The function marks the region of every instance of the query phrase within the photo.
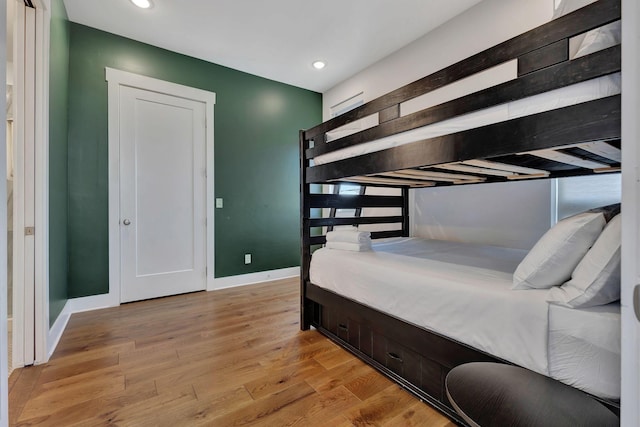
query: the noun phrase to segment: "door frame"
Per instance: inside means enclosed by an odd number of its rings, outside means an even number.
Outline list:
[[[640,6],[636,0],[622,0],[622,76],[622,150],[624,157],[622,168],[622,234],[621,343],[621,425],[640,425],[640,410],[638,403],[640,396],[640,367],[638,363],[640,359],[640,320],[634,312],[634,304],[640,305],[640,301],[634,301],[634,288],[640,285],[640,267],[637,262],[640,255],[640,170],[640,150],[637,146],[637,142],[640,137],[640,125],[637,120],[637,113],[640,106],[640,80],[638,76],[640,69],[640,55],[638,51],[640,36]]]
[[[34,0],[32,8],[26,7],[22,1],[16,1],[16,10],[14,36],[14,231],[14,284],[23,282],[24,286],[14,286],[13,311],[13,367],[45,363],[49,357],[48,345],[50,341],[48,271],[48,196],[49,80],[50,0]],[[24,227],[35,227],[34,236],[25,236]],[[34,35],[31,39],[24,37],[27,31]],[[31,59],[27,67],[26,51]],[[27,84],[27,77],[31,83]]]
[[[213,281],[214,251],[214,139],[214,107],[216,100],[216,94],[211,92],[124,71],[106,67],[105,71],[108,84],[108,126],[109,176],[108,180],[109,194],[108,198],[109,204],[108,220],[109,226],[109,293],[91,298],[100,298],[103,306],[116,306],[120,304],[121,281],[120,210],[120,123],[119,116],[120,86],[126,86],[205,103],[206,171],[205,195],[206,211],[206,244],[207,290],[211,289],[210,285]]]
[[[7,266],[5,262],[0,262],[0,296],[5,296],[0,299],[0,427],[4,427],[8,425],[8,379],[7,324]],[[0,35],[0,111],[6,111],[6,71],[7,67],[6,54],[6,31],[2,31]],[[7,236],[7,221],[6,208],[4,211],[0,211],[0,235]],[[0,176],[6,175],[6,150],[0,150]],[[0,124],[0,140],[3,146],[6,144],[6,117],[4,117]],[[0,0],[0,22],[6,22],[7,5],[5,0]],[[0,259],[6,259],[7,244],[6,240],[0,239]],[[0,198],[6,199],[6,187],[0,186]]]

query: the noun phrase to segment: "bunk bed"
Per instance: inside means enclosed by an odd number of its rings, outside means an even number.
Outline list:
[[[414,239],[409,237],[409,190],[415,188],[466,185],[620,172],[621,167],[619,74],[622,62],[619,43],[599,50],[581,46],[574,56],[573,40],[589,39],[591,32],[620,23],[620,0],[600,0],[389,93],[300,133],[301,209],[301,329],[313,327],[459,423],[463,423],[446,397],[444,382],[448,371],[464,362],[485,361],[516,364],[556,378],[587,391],[613,411],[620,412],[615,388],[571,378],[571,363],[553,363],[554,358],[569,360],[581,347],[564,348],[568,338],[561,333],[565,326],[579,331],[571,338],[585,349],[619,345],[619,307],[614,303],[582,310],[550,305],[545,301],[546,290],[513,291],[508,287],[517,264],[527,255],[526,251]],[[506,64],[515,68],[515,77],[436,105],[419,105],[431,92],[481,72],[488,72]],[[371,232],[375,251],[350,253],[323,248],[327,231],[340,226],[381,226],[384,231]],[[371,188],[387,187],[397,189],[395,195],[356,195],[324,194],[324,184],[354,183]],[[436,292],[431,299],[410,286],[422,276],[444,277],[457,293],[451,296]],[[498,316],[491,319],[472,309],[462,322],[451,317],[446,307],[468,308],[492,293]],[[524,347],[521,355],[474,340],[486,329],[516,347]],[[382,209],[374,216],[335,217],[336,209]],[[597,342],[579,327],[593,321],[604,333],[606,343]],[[395,285],[402,280],[392,272],[407,270],[409,287],[404,301]],[[601,358],[620,363],[615,352],[586,361],[586,368],[599,369]],[[503,326],[521,314],[529,322],[525,327],[510,329]],[[431,311],[412,313],[416,305],[432,306]],[[477,323],[480,329],[465,334],[466,325]],[[482,292],[466,285],[485,281]],[[446,268],[458,261],[454,279]],[[378,265],[386,257],[392,267]],[[358,287],[365,293],[349,294]],[[455,301],[467,299],[461,306]],[[454,331],[446,331],[449,322]]]

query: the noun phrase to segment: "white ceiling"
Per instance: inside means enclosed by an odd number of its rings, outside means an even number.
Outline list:
[[[145,10],[133,6],[129,0],[64,0],[69,19],[75,22],[215,63],[300,87],[323,92],[421,36],[482,0],[207,0],[152,0],[153,8]],[[311,63],[317,59],[326,60],[327,67],[320,71],[313,69]]]

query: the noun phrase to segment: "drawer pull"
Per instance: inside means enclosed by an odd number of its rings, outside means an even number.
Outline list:
[[[338,324],[338,328],[339,328],[346,331],[348,330],[348,328],[346,324]]]
[[[403,361],[401,357],[397,354],[392,352],[388,352],[387,355],[392,359],[397,361],[401,363],[403,363]]]

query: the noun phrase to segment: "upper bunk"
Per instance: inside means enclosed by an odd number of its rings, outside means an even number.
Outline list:
[[[348,182],[360,184],[411,188],[496,182],[541,178],[551,178],[621,171],[620,136],[620,88],[621,48],[619,43],[602,49],[593,33],[614,26],[621,16],[620,0],[600,0],[402,87],[301,133],[301,175],[303,184]],[[434,105],[433,91],[443,91],[483,74],[501,74],[500,82]]]

